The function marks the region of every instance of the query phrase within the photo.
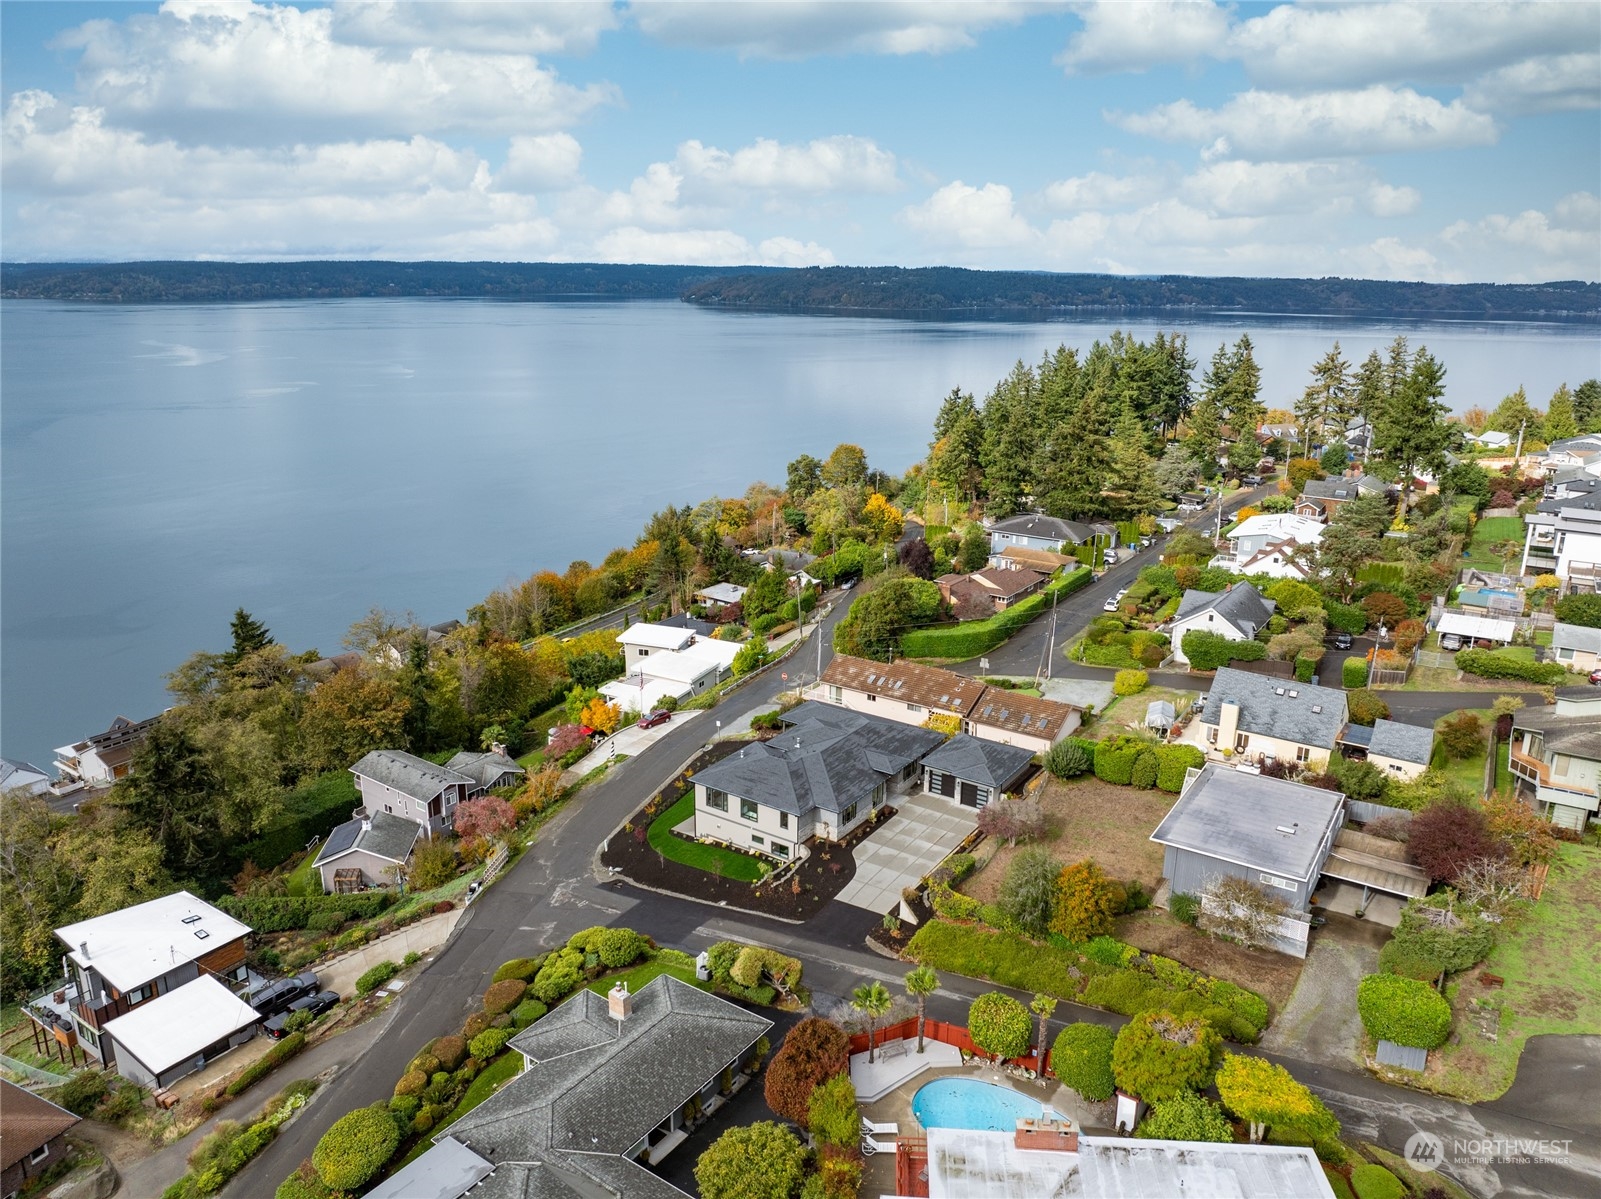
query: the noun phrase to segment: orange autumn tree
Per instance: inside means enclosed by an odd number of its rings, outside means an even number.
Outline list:
[[[621,719],[621,711],[617,705],[607,702],[603,697],[597,696],[586,704],[581,713],[580,723],[609,735],[617,730]]]

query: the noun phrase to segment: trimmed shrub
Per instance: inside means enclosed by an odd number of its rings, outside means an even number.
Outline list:
[[[258,934],[305,929],[312,918],[323,913],[338,912],[348,920],[370,919],[382,913],[395,899],[393,892],[379,890],[349,895],[296,897],[290,896],[223,896],[216,901],[217,907],[248,925]]]
[[[647,949],[647,940],[640,934],[627,928],[606,928],[591,941],[592,951],[598,954],[603,965],[611,969],[623,968],[635,962]]]
[[[766,1102],[774,1113],[804,1126],[810,1117],[810,1100],[814,1089],[828,1079],[849,1071],[849,1037],[839,1026],[818,1017],[809,1017],[797,1023],[786,1036],[781,1047],[767,1068],[764,1091]]]
[[[1405,1046],[1432,1049],[1444,1043],[1450,1032],[1451,1015],[1449,1003],[1427,983],[1390,974],[1367,975],[1359,984],[1357,994],[1358,1014],[1371,1036]]]
[[[1387,704],[1377,692],[1370,689],[1363,688],[1347,692],[1347,699],[1350,718],[1353,723],[1371,726],[1379,719],[1389,719],[1390,710]]]
[[[1154,750],[1146,749],[1139,753],[1134,762],[1131,772],[1130,782],[1135,788],[1150,789],[1155,786],[1159,770],[1158,756]]]
[[[1077,739],[1067,738],[1052,746],[1045,756],[1044,761],[1045,768],[1055,777],[1061,779],[1077,777],[1085,773],[1091,768],[1092,760]]]
[[[1066,1026],[1058,1035],[1054,1043],[1050,1064],[1052,1071],[1061,1082],[1087,1100],[1099,1102],[1110,1098],[1116,1088],[1110,1064],[1115,1035],[1110,1030],[1098,1024],[1079,1022]]]
[[[511,1011],[523,998],[528,989],[528,984],[514,979],[509,979],[494,983],[486,990],[483,1000],[483,1010],[493,1016]]]
[[[497,983],[508,980],[515,980],[529,983],[533,981],[544,961],[543,955],[538,957],[513,959],[502,964],[493,975],[492,982]]]
[[[567,954],[553,954],[546,962],[535,979],[530,989],[536,998],[547,1005],[555,1003],[576,989],[581,979],[581,957],[576,961]]]
[[[1083,1002],[1128,1016],[1133,1016],[1157,1006],[1163,1006],[1169,997],[1161,988],[1153,986],[1148,979],[1136,972],[1127,970],[1118,970],[1113,973],[1091,979],[1085,988]]]
[[[1365,657],[1352,656],[1345,659],[1342,665],[1342,684],[1348,690],[1353,690],[1365,688],[1368,676],[1369,665]]]
[[[1158,766],[1156,781],[1157,789],[1176,795],[1182,788],[1186,771],[1190,768],[1201,768],[1206,761],[1203,753],[1196,745],[1162,745],[1155,749]]]
[[[498,1054],[512,1034],[509,1028],[490,1028],[480,1033],[471,1039],[470,1046],[472,1056],[480,1061],[487,1061]]]
[[[1232,1125],[1220,1105],[1194,1092],[1184,1091],[1154,1104],[1136,1130],[1136,1136],[1141,1138],[1184,1141],[1230,1143],[1234,1140]]]
[[[1390,1171],[1382,1165],[1364,1163],[1354,1167],[1351,1174],[1351,1185],[1358,1199],[1404,1199],[1408,1192],[1404,1184]]]
[[[470,1014],[464,1023],[461,1035],[469,1040],[491,1026],[491,1017],[486,1013],[479,1011]]]
[[[400,968],[394,961],[385,961],[370,968],[357,978],[355,985],[358,994],[365,996],[386,983],[399,972]]]
[[[1128,785],[1131,780],[1134,763],[1142,750],[1148,748],[1147,744],[1127,735],[1110,735],[1097,744],[1094,755],[1094,770],[1097,777],[1115,785]]]
[[[305,926],[308,931],[324,933],[332,933],[338,931],[347,919],[344,913],[339,911],[328,911],[314,913],[307,921]]]
[[[438,1038],[430,1044],[428,1051],[438,1062],[440,1067],[448,1071],[455,1071],[468,1056],[468,1047],[466,1039],[458,1035],[448,1035]]]
[[[400,1135],[388,1111],[380,1106],[358,1109],[346,1114],[332,1125],[313,1150],[312,1163],[323,1184],[333,1190],[354,1190],[363,1186],[385,1165],[399,1144]]]
[[[1114,694],[1118,696],[1127,696],[1134,695],[1145,689],[1149,681],[1148,675],[1144,670],[1130,669],[1118,670],[1114,677]]]
[[[1515,679],[1542,685],[1558,684],[1569,678],[1569,672],[1562,664],[1554,662],[1537,663],[1502,655],[1495,651],[1465,649],[1456,654],[1455,663],[1459,670],[1485,678],[1498,679]]]
[[[968,920],[979,916],[981,906],[980,901],[953,890],[949,886],[937,884],[929,889],[928,895],[930,904],[937,915],[954,920]]]
[[[393,1093],[396,1098],[402,1098],[419,1096],[427,1087],[429,1079],[429,1073],[419,1069],[408,1069],[396,1083]]]
[[[259,1059],[244,1069],[241,1074],[226,1086],[225,1091],[230,1097],[237,1096],[305,1048],[306,1038],[303,1032],[296,1031],[290,1033],[280,1040]]]
[[[990,992],[978,997],[969,1008],[968,1031],[977,1049],[999,1058],[1016,1058],[1027,1052],[1033,1023],[1028,1011],[1020,1002],[1001,992]]]
[[[547,1006],[536,999],[528,998],[519,1003],[512,1013],[514,1025],[519,1029],[528,1026],[548,1012]]]
[[[1199,629],[1191,629],[1185,633],[1181,641],[1183,654],[1193,668],[1199,670],[1215,670],[1236,661],[1256,661],[1266,657],[1266,645],[1256,641],[1232,641],[1222,636]]]
[[[1199,1016],[1180,1017],[1166,1011],[1151,1011],[1134,1016],[1115,1038],[1112,1061],[1113,1073],[1120,1089],[1153,1104],[1207,1084],[1222,1053],[1222,1039],[1206,1020]]]

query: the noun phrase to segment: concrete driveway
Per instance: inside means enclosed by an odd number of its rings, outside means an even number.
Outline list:
[[[837,898],[841,902],[880,913],[888,911],[899,902],[903,890],[923,877],[971,833],[977,822],[977,810],[959,806],[946,798],[917,793],[896,800],[897,814],[854,849],[855,875]]]
[[[1346,1070],[1361,1066],[1360,1046],[1362,1030],[1355,1003],[1356,986],[1362,977],[1377,970],[1378,952],[1392,931],[1371,921],[1360,921],[1344,915],[1330,914],[1324,927],[1314,932],[1312,946],[1292,997],[1282,1012],[1276,1014],[1260,1045],[1266,1052],[1294,1055],[1301,1060]]]

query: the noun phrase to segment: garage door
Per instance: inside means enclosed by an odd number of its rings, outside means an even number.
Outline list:
[[[955,797],[956,785],[957,781],[953,775],[936,771],[930,771],[928,779],[928,789],[931,794],[942,796],[949,798]]]

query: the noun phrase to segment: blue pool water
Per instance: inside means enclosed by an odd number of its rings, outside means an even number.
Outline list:
[[[913,1114],[922,1126],[1012,1132],[1018,1119],[1041,1117],[1042,1104],[1008,1088],[970,1079],[944,1078],[925,1084],[915,1093],[912,1103]]]

